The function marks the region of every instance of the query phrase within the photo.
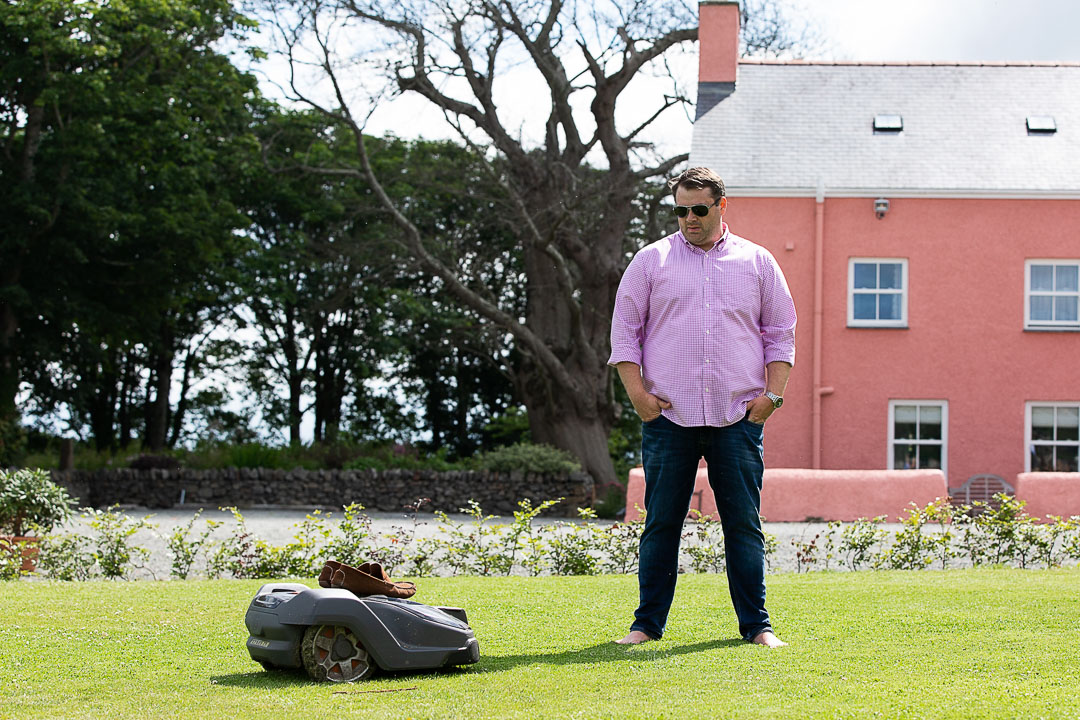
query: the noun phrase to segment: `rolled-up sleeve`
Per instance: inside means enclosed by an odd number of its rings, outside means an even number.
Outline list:
[[[795,333],[797,318],[794,302],[784,275],[775,258],[767,253],[767,261],[764,266],[761,275],[761,333],[763,341],[765,363],[780,361],[795,365]]]
[[[641,365],[645,325],[648,319],[650,284],[642,256],[639,252],[633,259],[624,273],[617,292],[610,333],[611,354],[608,361],[609,366],[622,362],[631,362]]]

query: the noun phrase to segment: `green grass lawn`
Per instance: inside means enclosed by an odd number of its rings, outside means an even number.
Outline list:
[[[551,718],[888,717],[1080,717],[1080,568],[1029,571],[1001,569],[952,571],[829,573],[769,576],[769,605],[777,631],[791,646],[775,652],[739,641],[723,575],[683,575],[665,639],[630,649],[609,642],[625,633],[638,594],[634,576],[420,579],[417,600],[465,607],[481,646],[480,664],[447,672],[386,676],[353,685],[313,684],[301,675],[265,672],[246,655],[243,616],[258,581],[0,583],[0,718],[110,717],[271,718],[300,717],[458,718],[487,717]]]

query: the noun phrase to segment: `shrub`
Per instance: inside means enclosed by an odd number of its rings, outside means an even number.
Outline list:
[[[124,578],[129,568],[144,569],[143,563],[149,558],[150,552],[145,548],[133,545],[130,538],[140,530],[155,528],[149,521],[150,516],[137,520],[118,511],[116,505],[105,510],[85,509],[83,515],[97,534],[96,540],[97,546],[92,555],[103,576],[110,579]]]
[[[293,574],[289,571],[293,565],[297,564],[286,546],[273,546],[249,532],[245,519],[236,507],[221,508],[232,513],[236,526],[232,534],[220,542],[212,554],[207,555],[207,574],[211,577],[229,576],[238,579],[282,577]],[[223,524],[216,521],[208,521],[208,526],[215,529]]]
[[[18,580],[23,574],[21,569],[23,560],[23,543],[10,541],[6,538],[0,538],[0,581]]]
[[[907,516],[901,520],[902,527],[897,533],[892,546],[882,555],[881,564],[896,569],[918,570],[928,568],[935,558],[936,546],[932,538],[923,532],[923,528],[929,519],[928,508],[920,508],[913,501],[907,511]]]
[[[557,522],[552,528],[548,545],[552,573],[558,575],[597,575],[600,569],[598,556],[593,553],[598,549],[596,539],[604,532],[593,521],[597,515],[589,508],[579,508],[578,513],[582,523]]]
[[[160,469],[169,470],[181,468],[181,462],[175,457],[168,455],[140,454],[135,456],[128,461],[129,468],[139,470],[145,470]]]
[[[213,526],[208,526],[198,535],[191,539],[195,524],[202,515],[203,510],[199,509],[194,515],[187,525],[175,527],[167,539],[167,546],[171,559],[171,575],[179,580],[187,579],[199,554],[213,530]]]
[[[682,535],[683,543],[683,551],[690,557],[692,570],[696,573],[705,573],[709,572],[718,573],[724,572],[726,565],[724,538],[721,523],[710,515],[705,515],[696,509],[692,509],[693,521],[692,529]]]
[[[519,443],[490,451],[477,457],[476,464],[481,469],[496,472],[508,472],[519,471],[530,473],[555,475],[581,472],[581,465],[567,452],[548,445],[523,443]]]
[[[627,523],[623,522],[615,523],[595,536],[603,556],[601,563],[601,568],[604,573],[619,574],[628,574],[637,572],[639,560],[639,544],[645,521],[642,515],[638,520]]]
[[[37,567],[38,571],[53,579],[64,581],[87,580],[95,575],[95,561],[90,546],[90,539],[83,535],[72,533],[48,535],[42,539]]]
[[[70,519],[73,500],[65,489],[52,482],[49,472],[39,469],[23,469],[12,471],[0,471],[0,534],[20,536],[30,532],[43,535]]]
[[[446,513],[437,511],[435,515],[447,536],[440,543],[446,561],[454,574],[507,575],[512,570],[516,541],[509,543],[502,527],[485,524],[495,516],[484,514],[476,500],[469,500],[469,508],[460,508],[459,511],[472,517],[472,523],[459,523],[451,519]]]
[[[849,568],[854,571],[859,570],[863,563],[871,560],[874,555],[874,549],[881,541],[888,532],[881,527],[887,516],[878,516],[870,520],[862,518],[844,527],[841,533],[840,551],[846,553],[846,558]]]
[[[447,450],[443,448],[433,454],[422,455],[411,449],[407,451],[401,446],[387,443],[366,446],[361,456],[344,463],[343,468],[351,470],[374,470],[378,471],[398,469],[413,470],[428,470],[442,472],[467,469],[467,464],[449,461],[447,457]]]
[[[495,525],[475,501],[461,510],[470,517],[462,523],[436,512],[439,535],[420,537],[416,511],[427,501],[422,499],[410,508],[413,523],[376,533],[361,505],[346,506],[344,517],[335,527],[317,510],[295,525],[298,529],[290,541],[278,546],[251,535],[240,512],[230,507],[235,522],[220,541],[209,534],[225,524],[207,520],[207,531],[195,535],[196,514],[186,526],[175,529],[167,541],[175,577],[189,577],[197,555],[206,556],[206,575],[242,578],[315,577],[325,559],[336,559],[354,566],[366,561],[380,561],[389,572],[420,577],[436,574],[506,575],[511,573],[570,575],[634,572],[639,562],[638,545],[644,521],[601,526],[590,509],[579,510],[580,521],[533,524],[539,514],[561,500],[548,500],[534,507],[529,500],[520,501],[512,524]],[[797,571],[828,570],[835,551],[846,556],[846,562],[853,570],[870,563],[874,568],[923,569],[941,559],[943,568],[964,547],[977,565],[987,562],[1010,562],[1022,567],[1059,565],[1067,558],[1080,561],[1080,517],[1050,519],[1051,523],[1037,525],[1023,512],[1020,502],[1000,500],[1004,510],[971,516],[967,506],[950,506],[944,501],[913,509],[886,549],[874,552],[887,538],[883,516],[849,524],[829,523],[827,530],[791,541],[796,551]],[[83,513],[94,532],[43,536],[38,568],[48,578],[78,580],[101,576],[125,579],[148,553],[131,542],[134,532],[152,528],[147,518],[135,519],[111,509]],[[722,526],[699,515],[682,550],[695,572],[721,572],[725,566]],[[960,534],[926,532],[925,524],[954,517]],[[765,532],[765,561],[770,568],[778,545],[776,537]],[[14,579],[20,575],[0,554],[0,578]]]
[[[370,517],[363,512],[365,507],[357,502],[344,507],[344,516],[337,528],[337,534],[331,536],[325,552],[326,557],[349,565],[356,566],[369,559],[371,547],[376,543]]]

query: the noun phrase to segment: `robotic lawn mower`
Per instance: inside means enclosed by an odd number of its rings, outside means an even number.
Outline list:
[[[304,669],[312,679],[319,681],[352,682],[368,678],[376,671],[412,671],[476,663],[479,659],[479,646],[462,608],[434,607],[403,598],[377,594],[360,595],[344,587],[311,588],[298,583],[270,583],[262,586],[248,607],[244,621],[250,634],[246,644],[250,656],[266,669]]]

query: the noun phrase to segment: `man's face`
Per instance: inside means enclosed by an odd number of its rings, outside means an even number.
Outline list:
[[[703,217],[699,217],[692,210],[684,218],[677,218],[682,235],[693,245],[708,249],[721,237],[723,227],[722,218],[726,208],[726,197],[722,197],[719,203],[714,206],[716,199],[708,188],[689,188],[679,187],[674,194],[676,204],[685,206],[702,205],[709,206],[709,213]]]

